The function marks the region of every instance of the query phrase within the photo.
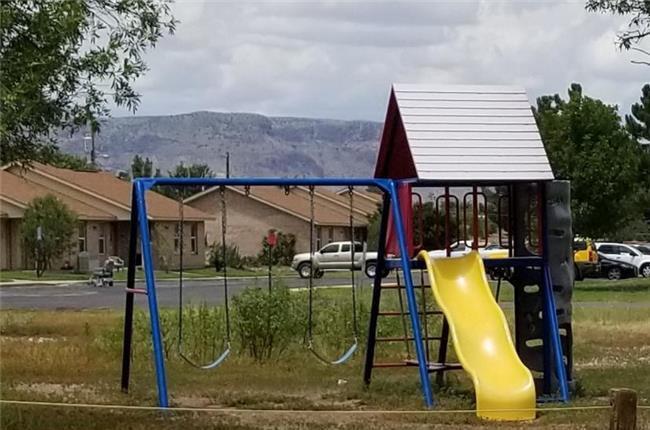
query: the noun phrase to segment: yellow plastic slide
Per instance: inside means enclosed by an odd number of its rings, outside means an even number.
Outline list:
[[[531,373],[521,361],[514,347],[505,316],[493,296],[487,280],[482,260],[477,251],[458,258],[431,259],[427,251],[421,251],[418,257],[426,263],[431,287],[436,300],[448,321],[457,357],[465,370],[470,374],[475,388],[477,415],[482,418],[494,420],[531,420],[535,418],[536,397],[534,383]]]

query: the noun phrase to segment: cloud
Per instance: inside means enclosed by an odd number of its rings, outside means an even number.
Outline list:
[[[175,16],[182,21],[174,36],[165,38],[147,57],[151,71],[136,84],[143,97],[138,115],[170,114],[200,110],[241,111],[278,115],[382,120],[391,82],[517,84],[527,87],[532,101],[539,95],[551,93],[565,94],[571,82],[580,82],[588,95],[621,105],[624,112],[639,98],[641,85],[648,81],[648,67],[631,64],[632,54],[618,50],[614,42],[616,31],[626,24],[626,18],[585,12],[582,1],[526,1],[336,2],[224,2],[191,0],[174,4]],[[114,109],[114,115],[124,115],[124,110]]]

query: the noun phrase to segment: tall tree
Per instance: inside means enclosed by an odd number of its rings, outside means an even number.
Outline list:
[[[0,4],[0,130],[0,163],[42,160],[48,149],[56,148],[56,134],[61,129],[74,130],[88,123],[92,132],[99,131],[99,118],[109,114],[109,102],[136,111],[141,97],[132,86],[133,82],[148,70],[143,56],[166,33],[173,33],[176,23],[170,11],[170,0],[2,0]]]
[[[74,234],[77,222],[76,215],[68,209],[65,204],[52,195],[47,195],[43,197],[34,199],[28,206],[24,214],[21,230],[22,239],[27,253],[32,256],[36,265],[37,276],[40,277],[46,269],[50,268],[54,259],[62,257],[74,243]]]
[[[215,175],[211,168],[206,164],[193,164],[185,165],[182,161],[172,171],[168,171],[169,176],[173,178],[210,178],[215,177]],[[189,186],[187,187],[161,187],[161,192],[170,197],[179,198],[177,197],[187,198],[204,190],[205,186]]]
[[[642,94],[640,99],[640,103],[636,103],[631,106],[631,114],[625,116],[625,120],[627,128],[634,137],[638,139],[644,139],[650,142],[650,84],[645,84],[642,89]]]
[[[617,36],[618,44],[622,49],[630,50],[634,50],[650,57],[650,51],[643,49],[639,46],[642,41],[645,37],[650,36],[650,1],[646,0],[587,0],[586,6],[587,10],[597,12],[610,13],[620,15],[630,16],[631,18],[626,30],[621,31]],[[638,61],[634,60],[633,63],[650,65],[650,60],[646,61]]]
[[[631,114],[625,116],[625,120],[627,129],[637,140],[645,145],[645,151],[640,158],[640,173],[639,177],[640,191],[637,197],[639,204],[643,211],[644,219],[646,223],[646,229],[650,235],[650,84],[645,84],[642,89],[642,94],[640,99],[640,103],[636,103],[631,106]]]
[[[131,168],[131,176],[134,178],[141,178],[160,177],[160,170],[158,169],[154,170],[153,165],[153,161],[147,157],[144,159],[139,155],[135,155],[132,161]]]
[[[615,106],[609,106],[598,100],[584,96],[580,84],[572,84],[568,92],[568,101],[557,95],[539,97],[534,113],[556,178],[571,180],[572,194],[572,210],[574,218],[574,231],[581,236],[598,238],[610,236],[640,215],[637,199],[641,147],[623,127]]]

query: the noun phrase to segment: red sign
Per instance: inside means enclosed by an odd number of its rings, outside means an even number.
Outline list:
[[[269,230],[267,237],[267,243],[268,243],[270,247],[272,247],[276,246],[277,242],[277,235],[275,231],[276,230]]]

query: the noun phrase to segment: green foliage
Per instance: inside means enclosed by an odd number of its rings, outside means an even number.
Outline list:
[[[287,266],[290,265],[295,254],[296,236],[290,233],[286,234],[281,232],[277,232],[277,242],[275,246],[271,248],[271,264],[276,265],[278,264]],[[267,237],[264,237],[262,241],[262,249],[258,255],[258,262],[265,266],[269,266],[269,247]]]
[[[378,208],[368,219],[367,234],[367,251],[377,251],[379,242],[379,233],[381,221],[381,209]]]
[[[226,255],[225,255],[227,266],[231,268],[240,269],[244,269],[245,267],[246,259],[240,255],[239,248],[235,245],[228,245],[227,243],[225,250]],[[219,243],[214,243],[210,250],[209,263],[217,272],[222,271],[224,266],[223,255],[223,246]]]
[[[216,175],[207,164],[191,164],[186,166],[181,162],[172,171],[168,171],[168,176],[174,178],[212,178]],[[184,199],[205,190],[205,186],[188,186],[186,187],[165,187],[160,190],[161,193],[169,197],[177,199],[180,197]]]
[[[642,89],[642,94],[640,99],[640,103],[636,103],[631,106],[631,114],[625,117],[626,126],[628,130],[637,140],[646,142],[645,149],[640,158],[640,184],[641,190],[638,195],[639,206],[644,209],[645,226],[637,223],[637,231],[641,232],[650,230],[650,84],[645,84]],[[640,237],[635,239],[641,239]]]
[[[645,84],[642,89],[642,94],[640,99],[640,103],[636,103],[631,106],[631,114],[625,116],[626,127],[633,136],[638,139],[645,139],[650,141],[650,84]]]
[[[135,155],[132,161],[131,166],[131,174],[132,178],[144,178],[159,177],[161,176],[159,168],[154,170],[153,161],[148,158],[143,159],[140,155]]]
[[[444,213],[440,214],[437,213],[434,203],[430,202],[424,202],[421,210],[419,205],[414,205],[413,210],[414,242],[420,242],[420,238],[419,227],[422,222],[424,230],[424,236],[422,239],[424,249],[439,249],[444,247],[444,230],[445,224]],[[368,231],[368,251],[376,251],[378,248],[379,232],[381,220],[381,212],[379,209],[369,218]],[[457,240],[457,224],[455,214],[455,205],[453,200],[451,203],[450,230],[451,234],[449,242],[453,242]]]
[[[44,197],[34,199],[28,206],[24,214],[21,230],[21,235],[26,251],[34,260],[36,264],[37,276],[40,277],[46,268],[51,268],[51,264],[54,259],[61,257],[70,249],[74,242],[74,234],[77,222],[76,215],[69,210],[65,204],[52,195],[48,195]],[[39,226],[42,232],[42,240],[38,240],[37,233]]]
[[[55,148],[55,134],[61,128],[73,130],[88,123],[93,132],[99,131],[99,118],[108,115],[110,103],[136,111],[141,97],[132,86],[132,82],[146,72],[147,68],[144,58],[146,51],[154,46],[163,35],[174,31],[176,22],[171,15],[169,0],[35,0],[28,2],[20,0],[0,1],[0,56],[2,67],[0,78],[0,163],[25,162],[39,159],[39,154],[46,148]]]
[[[594,12],[599,12],[630,16],[631,19],[626,29],[617,34],[619,46],[624,49],[634,49],[645,54],[650,55],[648,52],[634,46],[640,44],[645,37],[650,35],[650,2],[646,0],[587,0],[586,6],[587,10]],[[650,65],[650,62],[637,61],[640,63]]]
[[[327,292],[322,293],[317,290],[314,294],[313,327],[313,340],[315,349],[320,353],[333,359],[344,352],[352,343],[354,332],[354,324],[352,308],[351,291],[347,289],[340,294],[334,295]],[[357,300],[357,327],[359,331],[359,341],[362,345],[366,339],[369,320],[369,307],[366,301]],[[380,323],[383,335],[387,332],[399,334],[401,330],[399,318],[384,318]],[[394,327],[398,329],[395,333],[390,329]]]
[[[641,147],[625,130],[615,107],[583,95],[581,85],[571,84],[568,100],[563,100],[559,95],[539,97],[534,112],[556,179],[571,179],[572,209],[575,233],[580,236],[601,238],[609,236],[639,216],[640,209],[636,198],[640,169]]]
[[[433,202],[425,202],[420,210],[420,205],[415,205],[413,210],[414,218],[414,242],[420,241],[419,230],[420,222],[424,227],[423,247],[428,250],[435,249],[443,249],[445,244],[445,214],[437,212]],[[456,206],[453,199],[450,202],[450,217],[449,221],[450,239],[450,244],[458,240],[458,232],[456,216]],[[468,226],[468,235],[471,236],[471,226]],[[459,217],[462,220],[462,207]],[[471,208],[467,208],[469,215],[471,212]],[[440,206],[444,209],[444,203]],[[422,209],[422,215],[419,213]]]
[[[272,290],[252,288],[233,298],[233,305],[235,317],[235,329],[239,342],[240,347],[253,359],[260,362],[279,357],[289,346],[303,335],[305,331],[304,305],[295,298],[286,287],[275,285]]]
[[[50,147],[40,152],[40,158],[36,160],[59,168],[69,169],[77,171],[98,171],[97,167],[92,165],[85,157],[73,154],[65,153]]]

